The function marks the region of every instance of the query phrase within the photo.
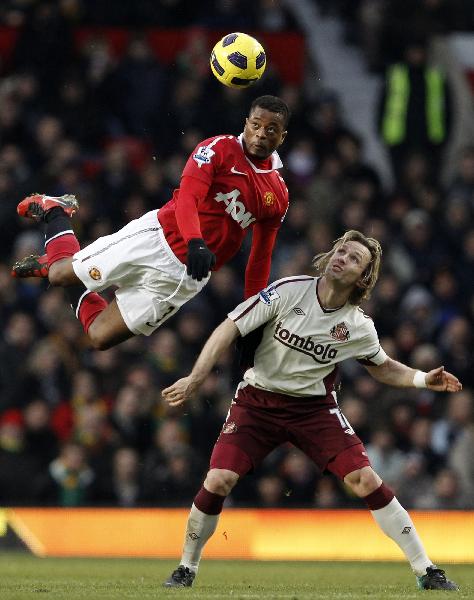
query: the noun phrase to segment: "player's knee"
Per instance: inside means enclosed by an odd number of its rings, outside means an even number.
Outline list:
[[[361,469],[358,469],[345,476],[344,481],[353,492],[359,497],[365,497],[377,489],[381,485],[382,481],[375,471],[370,467],[366,466]]]
[[[102,351],[110,348],[114,345],[111,340],[106,328],[102,327],[97,321],[94,321],[89,328],[87,334],[90,341],[94,349]]]
[[[239,475],[232,471],[225,469],[211,469],[207,474],[206,479],[204,483],[207,490],[213,493],[225,496],[228,495],[239,479]]]

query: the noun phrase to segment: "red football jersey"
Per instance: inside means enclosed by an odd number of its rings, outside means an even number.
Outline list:
[[[202,237],[211,251],[216,255],[216,264],[213,270],[217,270],[234,256],[239,249],[247,232],[258,222],[272,230],[278,229],[288,207],[288,190],[277,170],[283,164],[275,151],[268,161],[260,161],[260,167],[265,164],[268,168],[260,168],[246,156],[242,146],[242,136],[222,135],[207,139],[200,143],[190,156],[181,176],[196,178],[209,187],[206,197],[198,201],[197,209]],[[179,200],[179,189],[174,191],[172,199],[157,212],[167,240],[176,256],[185,264],[188,245],[178,227],[175,212]]]

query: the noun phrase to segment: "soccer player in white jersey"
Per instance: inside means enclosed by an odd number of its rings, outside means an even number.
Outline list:
[[[193,503],[187,525],[183,552],[180,565],[163,585],[170,587],[191,586],[197,572],[203,547],[215,530],[225,499],[240,478],[257,466],[278,445],[290,442],[307,454],[321,470],[332,472],[365,502],[382,531],[397,543],[407,558],[415,574],[420,589],[457,590],[457,586],[429,559],[410,517],[389,488],[372,468],[363,444],[339,409],[334,386],[338,363],[349,358],[356,358],[378,382],[399,387],[425,387],[435,391],[456,392],[463,388],[458,379],[441,366],[426,373],[411,368],[390,358],[381,347],[374,324],[359,307],[362,300],[368,298],[378,278],[382,250],[378,241],[352,229],[336,241],[330,251],[316,256],[313,263],[319,276],[298,276],[281,279],[237,306],[215,330],[206,343],[189,376],[182,378],[163,391],[163,397],[172,406],[179,406],[202,384],[217,360],[235,339],[263,326],[263,336],[255,351],[254,364],[244,374],[210,459],[210,469]]]

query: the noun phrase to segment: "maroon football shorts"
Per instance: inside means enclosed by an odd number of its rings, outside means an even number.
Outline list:
[[[342,480],[348,474],[370,464],[364,446],[341,412],[332,395],[302,399],[265,391],[248,385],[238,391],[211,456],[210,467],[230,470],[242,476],[258,466],[270,452],[278,446],[289,442],[304,452],[323,471],[327,470],[332,472]]]

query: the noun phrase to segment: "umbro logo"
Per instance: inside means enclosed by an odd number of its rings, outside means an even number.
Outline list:
[[[293,310],[295,314],[300,315],[304,315],[306,314],[301,308],[297,307],[296,306]]]
[[[411,531],[411,526],[407,526],[405,527],[404,527],[401,533],[404,534],[409,534]]]
[[[239,171],[235,168],[235,165],[231,167],[231,173],[241,175],[246,175],[246,173],[245,172]]]

